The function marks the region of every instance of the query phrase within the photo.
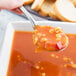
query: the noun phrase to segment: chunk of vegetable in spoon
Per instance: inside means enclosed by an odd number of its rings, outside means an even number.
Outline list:
[[[39,25],[35,26],[34,30],[35,28],[33,36],[33,41],[37,48],[37,50],[42,51],[40,50],[53,51],[60,51],[68,46],[68,38],[64,32],[60,27],[56,27],[44,26],[40,26]]]

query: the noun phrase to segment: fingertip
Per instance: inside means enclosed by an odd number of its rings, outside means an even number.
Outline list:
[[[19,10],[21,9],[16,8],[18,9],[12,9],[11,11],[17,14],[24,14]]]

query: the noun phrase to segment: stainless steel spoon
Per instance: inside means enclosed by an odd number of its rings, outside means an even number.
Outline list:
[[[33,27],[33,28],[37,25],[36,22],[29,12],[28,12],[24,6],[21,6],[20,9],[24,14],[30,21]],[[66,46],[66,47],[60,50],[58,50],[58,51],[62,51],[66,49],[68,45],[68,42]],[[57,52],[57,51],[56,51],[56,52]]]
[[[36,24],[37,26],[36,22],[29,12],[26,10],[24,6],[21,6],[20,9],[24,14],[30,21],[33,27],[35,27]]]

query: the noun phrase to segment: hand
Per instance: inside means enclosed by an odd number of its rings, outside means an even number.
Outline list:
[[[11,10],[17,13],[20,13],[20,10],[16,9],[17,8],[21,6],[22,6],[25,1],[26,0],[0,0],[0,9],[4,9]]]

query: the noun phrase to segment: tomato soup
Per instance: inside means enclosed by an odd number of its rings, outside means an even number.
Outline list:
[[[11,51],[11,55],[9,63],[8,71],[7,72],[7,76],[76,76],[76,35],[74,34],[67,34],[67,35],[69,38],[69,45],[66,50],[59,52],[50,52],[46,51],[36,52],[35,50],[36,48],[34,44],[33,43],[32,37],[33,33],[31,32],[27,32],[15,31],[14,36],[12,47]]]

